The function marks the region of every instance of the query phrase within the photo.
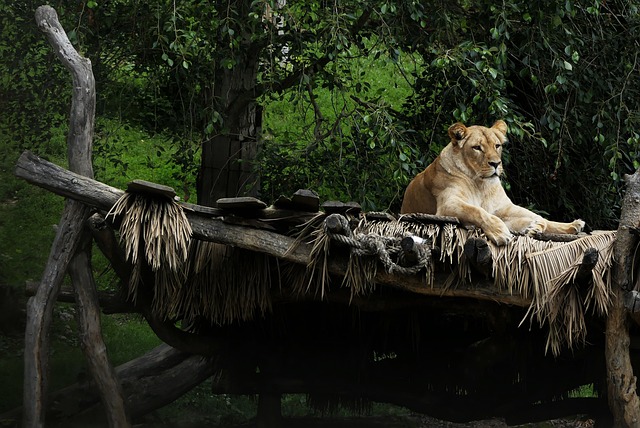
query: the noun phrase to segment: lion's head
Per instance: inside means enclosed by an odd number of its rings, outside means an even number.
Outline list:
[[[473,126],[467,127],[461,123],[457,123],[451,126],[448,131],[453,147],[453,153],[456,158],[456,163],[458,167],[474,180],[481,179],[486,179],[500,176],[503,170],[501,158],[503,144],[506,142],[507,125],[503,120],[497,120],[490,129],[483,126]]]

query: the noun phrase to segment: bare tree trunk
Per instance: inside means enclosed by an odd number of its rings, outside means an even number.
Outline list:
[[[605,356],[606,358],[609,406],[614,418],[615,427],[638,427],[640,423],[640,401],[636,392],[636,378],[633,373],[629,351],[630,338],[629,333],[629,318],[623,303],[623,293],[631,288],[630,281],[634,250],[637,239],[630,233],[630,227],[637,227],[640,222],[640,170],[631,176],[626,176],[626,192],[623,200],[621,217],[614,249],[615,254],[614,277],[615,297],[607,319],[606,328]]]
[[[48,369],[49,334],[53,309],[65,272],[69,267],[76,290],[83,350],[105,403],[109,403],[109,426],[125,427],[130,426],[118,382],[104,354],[104,344],[100,333],[99,310],[92,276],[89,265],[89,244],[80,248],[80,242],[89,240],[89,235],[83,232],[84,224],[90,213],[90,208],[76,201],[67,201],[65,208],[39,288],[35,296],[29,299],[27,306],[27,327],[25,331],[24,421],[24,427],[43,427],[45,419]],[[92,146],[95,111],[95,84],[90,61],[77,53],[60,24],[55,10],[48,6],[40,6],[36,12],[36,23],[46,35],[57,56],[73,77],[73,93],[70,117],[70,127],[67,141],[70,170],[84,176],[93,178],[92,159]]]
[[[220,100],[220,111],[225,113],[223,127],[225,131],[205,143],[202,148],[202,158],[200,172],[198,178],[198,204],[208,206],[214,206],[217,200],[224,197],[247,196],[256,196],[259,190],[258,176],[252,172],[253,162],[257,154],[261,127],[261,108],[256,104],[254,90],[257,77],[259,55],[250,53],[254,50],[249,46],[245,46],[247,52],[231,70],[225,69],[220,72],[221,78],[215,82],[214,99]]]

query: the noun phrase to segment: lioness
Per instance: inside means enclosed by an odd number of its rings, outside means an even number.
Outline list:
[[[411,181],[405,192],[401,213],[423,213],[456,217],[464,224],[471,225],[481,228],[489,239],[498,245],[504,245],[512,239],[512,233],[534,234],[540,232],[576,234],[582,231],[585,223],[581,220],[565,223],[549,221],[525,208],[513,204],[503,189],[499,178],[503,170],[501,159],[502,147],[506,140],[507,126],[503,120],[497,120],[491,128],[480,126],[467,127],[460,122],[451,126],[448,131],[451,141],[434,161]]]

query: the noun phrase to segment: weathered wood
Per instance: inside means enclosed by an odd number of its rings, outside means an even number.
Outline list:
[[[439,216],[430,214],[420,213],[411,213],[400,216],[399,221],[414,221],[424,223],[443,223],[460,224],[459,220],[455,217],[447,216]]]
[[[71,200],[67,200],[43,274],[37,294],[27,301],[27,320],[25,332],[25,361],[23,402],[25,407],[24,416],[24,427],[44,427],[46,403],[46,393],[48,389],[48,378],[49,332],[52,320],[53,308],[55,302],[67,268],[78,246],[82,232],[82,224],[89,214],[89,208],[81,203]]]
[[[65,207],[38,292],[27,303],[27,327],[25,332],[24,421],[24,427],[44,427],[48,376],[49,331],[54,304],[64,275],[68,267],[76,288],[82,348],[89,363],[90,370],[98,385],[103,402],[108,403],[108,418],[110,426],[126,427],[130,425],[116,378],[104,352],[104,344],[100,333],[99,310],[89,263],[89,245],[80,248],[81,240],[87,242],[89,234],[83,235],[83,226],[90,213],[90,208],[76,201],[68,200]],[[67,149],[70,170],[82,176],[93,177],[92,156],[92,145],[95,115],[95,84],[90,61],[77,53],[60,24],[55,10],[48,6],[41,6],[36,11],[35,17],[37,25],[45,34],[54,52],[72,76],[72,95]]]
[[[634,290],[630,290],[632,291],[623,292],[623,303],[626,310],[632,314],[636,314],[640,312],[640,292]]]
[[[200,216],[196,213],[187,211],[186,215],[191,225],[194,238],[224,244],[271,255],[290,262],[307,265],[311,248],[310,244],[300,243],[294,247],[295,239],[277,233],[228,224],[219,219]],[[76,176],[62,168],[25,151],[18,161],[16,175],[34,184],[68,197],[73,197],[102,210],[108,211],[123,192],[99,182],[84,177]],[[468,297],[499,302],[521,306],[529,306],[531,300],[497,290],[489,281],[480,281],[472,286],[444,287],[447,274],[436,274],[434,287],[428,287],[419,276],[402,276],[390,274],[379,268],[375,279],[380,283],[424,295]],[[347,261],[331,259],[328,265],[330,272],[337,275],[344,275],[347,268]],[[67,186],[72,180],[74,186]]]
[[[347,236],[351,236],[351,230],[349,226],[349,221],[343,215],[337,214],[330,214],[325,220],[325,225],[328,231],[332,233]]]
[[[636,377],[633,372],[629,351],[630,340],[629,331],[629,319],[624,304],[624,290],[630,289],[633,263],[633,256],[637,238],[630,232],[630,228],[637,227],[640,223],[640,170],[634,174],[625,177],[626,185],[626,191],[623,199],[621,216],[614,246],[613,286],[614,298],[607,317],[606,326],[605,352],[607,373],[609,406],[614,418],[614,426],[619,427],[636,427],[640,425],[640,401],[636,392]]]
[[[543,241],[564,242],[571,242],[578,239],[585,235],[573,234],[560,234],[542,233],[538,233],[534,235],[533,234],[532,238]]]
[[[221,209],[228,210],[236,211],[241,210],[258,210],[266,208],[267,204],[254,197],[237,197],[235,198],[222,198],[217,200],[216,203],[217,207]]]
[[[465,256],[472,266],[485,275],[490,276],[492,271],[492,254],[487,241],[481,238],[474,238],[472,237],[467,240],[464,245],[464,252]]]
[[[421,255],[425,250],[424,246],[429,244],[429,241],[417,236],[409,236],[402,239],[400,245],[402,252],[401,258],[406,264],[411,265],[415,265],[419,260]]]
[[[88,250],[80,250],[69,265],[69,273],[74,288],[77,307],[76,314],[79,328],[80,342],[81,347],[86,357],[86,361],[91,374],[100,391],[100,396],[110,427],[116,427],[125,426],[130,424],[123,397],[123,392],[114,370],[109,361],[106,346],[102,337],[100,314],[97,291],[91,270]]]
[[[291,201],[294,207],[298,209],[311,212],[315,212],[319,211],[319,197],[317,193],[313,191],[305,189],[299,189],[292,195]]]
[[[361,207],[358,203],[354,202],[329,201],[328,201],[325,201],[321,206],[324,211],[329,214],[335,213],[342,214],[347,214],[358,215],[361,211]]]
[[[97,297],[99,306],[102,313],[107,314],[138,313],[138,312],[132,303],[125,300],[121,294],[117,292],[102,291],[98,291]],[[57,302],[76,303],[76,298],[75,291],[70,287],[66,287],[62,286],[57,297]],[[27,282],[25,292],[27,296],[34,296],[37,292],[39,285],[37,282]]]
[[[578,272],[576,273],[575,282],[579,284],[583,283],[587,283],[591,276],[591,272],[595,267],[598,261],[599,257],[599,251],[595,248],[589,248],[584,251],[583,259],[580,265]]]
[[[123,191],[75,173],[60,167],[37,156],[29,151],[24,151],[18,160],[14,173],[18,177],[61,196],[72,199],[97,208],[107,212],[125,192]]]
[[[170,403],[212,376],[217,369],[214,359],[186,353],[175,349],[163,343],[142,356],[132,360],[115,368],[116,375],[122,386],[125,399],[132,418],[138,418]],[[91,381],[84,380],[52,393],[47,408],[47,420],[53,422],[72,419],[84,414],[86,425],[77,424],[68,426],[98,426],[97,422],[104,419],[104,411],[100,403],[100,397],[95,385]],[[18,408],[0,415],[0,420],[17,420],[26,408]]]
[[[172,199],[176,197],[177,195],[175,191],[172,187],[159,184],[151,182],[144,180],[137,179],[132,181],[127,184],[127,192],[135,192],[151,194],[157,194]]]
[[[363,214],[368,221],[376,220],[379,221],[395,221],[396,219],[394,216],[388,213],[384,212],[367,212]]]
[[[150,298],[143,301],[139,296],[139,303],[138,308],[142,313],[150,327],[159,339],[171,346],[181,351],[196,355],[207,356],[214,356],[218,354],[223,350],[220,344],[214,338],[181,330],[170,320],[162,319],[151,310]]]
[[[105,219],[101,214],[95,213],[87,220],[87,225],[97,245],[100,250],[110,263],[112,268],[121,281],[127,283],[131,273],[131,265],[126,262],[126,258],[124,250],[119,244],[114,232]]]

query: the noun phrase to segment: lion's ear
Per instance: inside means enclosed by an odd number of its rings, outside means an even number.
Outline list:
[[[467,133],[467,129],[465,125],[459,122],[450,126],[448,130],[448,133],[452,141],[458,141],[458,142],[464,139]]]
[[[503,134],[504,135],[506,135],[508,131],[508,128],[506,123],[502,120],[497,120],[492,126],[492,128],[497,130]]]

